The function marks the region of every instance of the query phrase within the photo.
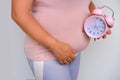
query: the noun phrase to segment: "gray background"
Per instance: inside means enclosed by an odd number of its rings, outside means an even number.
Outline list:
[[[104,40],[100,40],[96,42],[93,42],[93,40],[91,40],[90,44],[87,48],[87,49],[82,52],[81,57],[80,68],[78,80],[120,80],[120,33],[119,35],[120,29],[119,25],[120,17],[120,8],[119,10],[120,4],[119,6],[120,0],[94,0],[96,6],[108,5],[108,6],[112,7],[115,13],[115,20],[116,18],[115,24],[113,29],[112,27],[112,34],[109,36]],[[0,0],[0,41],[0,55],[1,53],[0,60],[0,80],[34,80],[34,78],[31,72],[24,54],[23,43],[24,45],[24,38],[25,34],[11,19],[10,14],[11,4],[11,0]],[[107,13],[109,13],[108,10]]]

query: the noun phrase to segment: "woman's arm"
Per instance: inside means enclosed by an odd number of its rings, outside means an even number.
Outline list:
[[[12,0],[12,9],[11,16],[13,20],[17,23],[22,30],[30,36],[41,44],[48,48],[49,48],[54,44],[56,44],[56,39],[53,38],[49,33],[45,31],[41,25],[34,19],[30,13],[29,14],[32,4],[33,0]]]
[[[46,31],[45,30],[34,18],[30,13],[31,5],[32,7],[33,0],[12,0],[12,11],[11,16],[13,20],[17,23],[22,30],[38,42],[44,46],[48,49],[52,51],[57,58],[61,64],[67,64],[71,62],[74,58],[74,55],[73,54],[75,53],[73,48],[69,45],[66,43],[60,41],[56,39]]]

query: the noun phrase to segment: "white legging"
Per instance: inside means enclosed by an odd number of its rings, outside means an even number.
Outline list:
[[[27,58],[29,64],[35,78],[35,80],[77,80],[78,72],[79,72],[80,58],[80,54],[78,54],[73,61],[69,64],[63,65],[59,63],[56,59],[54,60],[40,61],[34,61],[30,59]]]

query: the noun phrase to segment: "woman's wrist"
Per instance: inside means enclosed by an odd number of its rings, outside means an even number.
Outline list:
[[[59,41],[55,38],[53,37],[50,37],[46,38],[46,39],[44,43],[45,47],[51,51],[53,51]]]

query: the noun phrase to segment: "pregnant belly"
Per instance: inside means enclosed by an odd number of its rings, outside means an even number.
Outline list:
[[[85,33],[81,31],[82,32],[77,32],[67,35],[69,34],[62,34],[64,35],[60,34],[58,34],[60,35],[56,34],[51,35],[53,36],[57,39],[59,40],[67,43],[77,52],[84,50],[88,45],[90,41],[90,39]],[[44,53],[42,52],[46,53],[45,52],[49,53],[50,51],[43,46],[41,45],[29,36],[26,36],[25,41],[25,50],[29,52],[41,52]]]
[[[83,31],[79,30],[75,29],[77,30],[71,30],[73,31],[67,30],[66,33],[62,33],[58,35],[59,34],[53,34],[53,36],[59,40],[67,43],[78,52],[79,51],[81,51],[85,49],[88,45],[90,41],[90,37],[87,36]]]
[[[44,29],[57,39],[61,41],[63,41],[67,43],[77,51],[80,51],[86,48],[89,43],[90,39],[84,32],[83,29],[83,23],[85,19],[88,15],[89,12],[87,11],[83,13],[78,12],[64,13],[57,13],[59,12],[53,13],[47,13],[41,14],[43,13],[39,14],[38,13],[36,14],[37,13],[33,14],[33,15],[38,22],[39,22],[42,27],[44,27]]]

